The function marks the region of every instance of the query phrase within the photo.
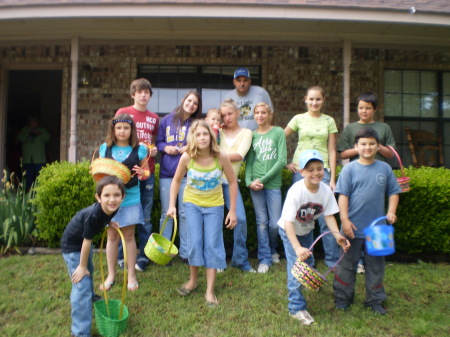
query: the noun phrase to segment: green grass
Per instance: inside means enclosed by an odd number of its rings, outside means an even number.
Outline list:
[[[386,283],[388,316],[377,315],[363,307],[364,295],[364,276],[358,274],[355,304],[348,311],[342,312],[334,309],[331,283],[327,284],[318,292],[304,291],[308,304],[308,309],[317,322],[308,327],[289,317],[287,309],[285,259],[266,274],[248,274],[230,267],[217,277],[216,294],[220,302],[219,308],[208,308],[204,301],[205,281],[204,270],[200,270],[200,287],[188,297],[182,298],[175,291],[188,277],[188,267],[175,259],[173,267],[150,266],[146,273],[139,273],[140,289],[134,293],[127,292],[126,304],[130,313],[127,332],[124,336],[313,336],[448,336],[450,329],[449,317],[450,311],[450,267],[446,264],[432,264],[424,263],[408,264],[388,263],[386,270]],[[0,259],[0,324],[1,336],[70,336],[70,304],[69,297],[71,286],[63,260],[60,255],[35,256],[13,256]],[[109,293],[110,298],[121,299],[123,272],[118,272],[116,283]],[[99,258],[95,253],[94,261],[96,266],[95,281],[96,289],[100,283]],[[99,336],[94,322],[93,335]],[[321,263],[318,269],[323,271],[325,267]],[[257,261],[251,260],[254,267]]]

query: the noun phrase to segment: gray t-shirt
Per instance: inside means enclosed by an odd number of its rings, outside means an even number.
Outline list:
[[[232,99],[236,102],[238,107],[240,110],[240,115],[238,123],[243,128],[247,128],[253,131],[255,131],[258,127],[253,115],[253,111],[256,104],[260,102],[264,102],[268,104],[273,109],[273,105],[270,97],[267,91],[261,87],[253,85],[251,85],[248,92],[246,96],[239,96],[236,89],[229,92],[225,95],[224,99]]]
[[[355,238],[364,238],[363,229],[369,226],[373,220],[386,215],[385,202],[385,198],[401,192],[399,185],[391,167],[387,163],[376,160],[372,165],[365,165],[361,164],[357,161],[353,161],[344,166],[339,176],[336,188],[334,192],[339,194],[343,194],[349,198],[349,204],[348,213],[350,221],[358,228],[355,232]]]

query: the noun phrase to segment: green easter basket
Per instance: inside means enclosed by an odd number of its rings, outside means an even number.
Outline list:
[[[173,218],[174,228],[172,237],[171,241],[164,237],[162,234],[169,218],[167,215],[162,226],[159,234],[153,233],[150,237],[144,249],[144,252],[149,259],[158,264],[163,266],[170,262],[178,253],[178,250],[174,243],[175,238],[177,230],[177,221],[176,217]]]
[[[127,330],[129,313],[128,309],[124,304],[126,291],[127,269],[126,262],[127,258],[125,241],[122,233],[120,229],[116,228],[121,238],[122,242],[124,258],[124,279],[122,291],[122,301],[112,299],[108,299],[107,292],[105,286],[103,291],[104,299],[94,303],[96,326],[101,336],[108,337],[117,337]],[[100,266],[102,281],[103,285],[105,281],[103,267],[102,250],[104,241],[106,234],[106,229],[102,237],[100,248]]]

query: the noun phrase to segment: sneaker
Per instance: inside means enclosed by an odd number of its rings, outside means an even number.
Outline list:
[[[143,272],[146,270],[147,266],[147,264],[141,261],[135,264],[135,267],[136,271]]]
[[[265,264],[260,264],[258,267],[258,273],[267,273],[269,270],[269,266]]]
[[[272,255],[272,262],[275,264],[280,263],[280,255],[277,253],[276,253]]]
[[[376,303],[369,306],[368,307],[372,309],[375,312],[382,315],[386,315],[387,313],[387,312],[380,303]]]
[[[314,321],[313,317],[311,316],[307,310],[301,310],[294,314],[290,314],[290,316],[298,320],[305,325],[311,325]]]
[[[122,260],[118,260],[117,264],[118,264],[119,267],[122,271],[124,268],[124,261]]]
[[[249,267],[251,268],[246,270],[242,269],[242,271],[249,273],[256,273],[256,270],[251,267]]]
[[[339,310],[345,311],[346,310],[350,307],[349,306],[347,303],[342,302],[340,303],[336,303],[335,306],[336,309]]]
[[[226,270],[221,268],[220,268],[215,270],[217,271],[215,272],[220,273],[222,273]]]
[[[365,272],[365,268],[363,264],[358,264],[357,271],[358,274],[364,274]]]

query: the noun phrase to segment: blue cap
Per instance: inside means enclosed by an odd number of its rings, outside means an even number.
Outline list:
[[[248,69],[246,68],[239,68],[235,70],[234,75],[234,79],[238,78],[239,76],[243,76],[247,78],[250,78],[250,73]]]
[[[319,151],[310,149],[311,150],[306,150],[300,154],[300,162],[299,160],[300,169],[304,169],[310,160],[317,160],[322,162],[323,164],[323,159]]]

